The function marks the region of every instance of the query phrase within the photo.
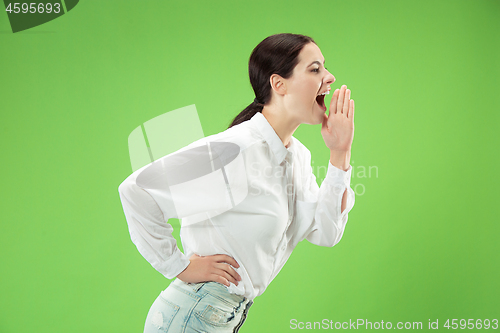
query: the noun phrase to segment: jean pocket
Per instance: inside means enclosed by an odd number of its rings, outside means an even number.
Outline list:
[[[198,305],[194,312],[198,319],[213,326],[221,327],[234,324],[233,323],[236,315],[235,308],[224,302],[218,302],[213,300],[215,299],[205,297]]]
[[[147,317],[146,322],[146,327],[145,332],[168,332],[172,322],[180,307],[165,299],[160,295],[156,300],[150,310]]]

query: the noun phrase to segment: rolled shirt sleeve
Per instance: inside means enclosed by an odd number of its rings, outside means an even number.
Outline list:
[[[312,220],[311,230],[306,237],[309,242],[321,246],[327,246],[331,247],[337,244],[342,237],[348,218],[349,211],[353,208],[355,200],[354,192],[350,186],[352,166],[350,165],[346,172],[334,166],[329,162],[326,176],[319,189],[312,171],[310,171],[309,190],[316,197],[317,203],[313,221]],[[342,198],[344,193],[347,188],[347,202],[345,210],[341,212]]]

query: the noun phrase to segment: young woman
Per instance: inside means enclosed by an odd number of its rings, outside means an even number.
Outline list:
[[[340,241],[354,201],[354,193],[350,186],[350,155],[354,129],[354,101],[350,99],[350,91],[345,85],[334,91],[327,116],[323,97],[329,93],[336,78],[324,67],[324,57],[312,38],[295,34],[277,34],[266,38],[254,48],[249,61],[250,81],[256,96],[255,100],[235,118],[227,130],[201,139],[134,172],[118,187],[132,240],[142,255],[166,278],[175,280],[156,298],[147,315],[144,332],[238,332],[254,299],[262,293],[282,268],[297,244],[304,239],[319,246],[333,246]],[[321,133],[330,154],[327,173],[320,188],[312,171],[310,151],[292,135],[300,124],[322,124]],[[169,218],[181,218],[181,238],[185,254],[179,250],[172,234],[172,228],[167,222]]]

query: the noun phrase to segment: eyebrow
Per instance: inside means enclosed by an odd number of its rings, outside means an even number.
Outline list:
[[[321,65],[322,64],[318,61],[317,60],[313,61],[310,65],[306,66],[308,67],[312,65],[315,64]],[[323,66],[324,64],[326,62],[323,62]]]

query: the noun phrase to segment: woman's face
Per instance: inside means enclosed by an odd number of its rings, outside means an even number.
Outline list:
[[[303,48],[299,54],[299,61],[294,69],[291,78],[285,79],[286,85],[286,93],[284,96],[285,107],[293,118],[301,123],[312,124],[317,124],[322,123],[326,109],[323,93],[328,93],[331,89],[329,85],[335,82],[335,78],[324,66],[324,58],[318,46],[313,43],[308,43]]]

